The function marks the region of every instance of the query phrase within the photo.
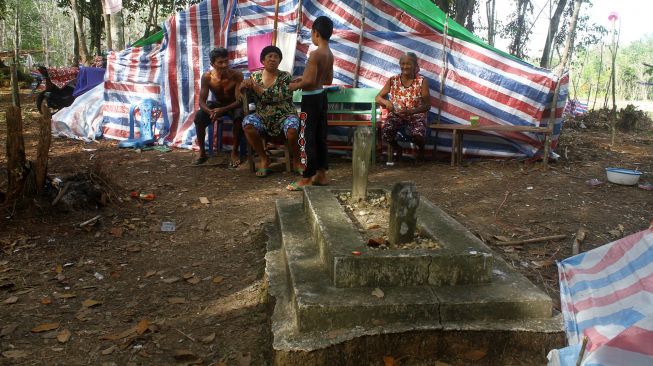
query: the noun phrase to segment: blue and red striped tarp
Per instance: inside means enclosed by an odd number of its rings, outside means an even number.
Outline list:
[[[580,116],[587,114],[588,110],[588,104],[581,101],[577,99],[572,99],[570,98],[567,102],[565,109],[565,114],[575,117]]]
[[[578,347],[584,337],[588,338],[586,353],[582,365],[653,365],[653,228],[649,228],[598,248],[575,256],[558,263],[560,283],[561,303],[569,345]]]
[[[467,124],[471,115],[479,116],[481,124],[542,126],[547,124],[555,84],[560,83],[560,96],[556,109],[553,147],[561,130],[562,113],[567,97],[568,79],[565,75],[559,82],[551,71],[538,68],[479,45],[444,35],[439,31],[410,15],[408,10],[398,8],[392,0],[352,0],[347,2],[331,0],[303,0],[300,7],[300,0],[281,0],[279,4],[279,31],[298,34],[295,62],[295,75],[301,75],[311,48],[310,29],[315,18],[321,15],[330,16],[336,28],[330,44],[335,57],[334,84],[353,84],[358,54],[359,34],[364,5],[365,25],[360,56],[358,87],[380,88],[387,78],[399,72],[398,59],[404,52],[411,51],[418,55],[421,72],[428,80],[431,93],[431,123],[440,112],[442,123]],[[235,68],[247,69],[247,36],[271,32],[274,19],[274,0],[206,0],[172,16],[165,24],[165,35],[162,45],[131,48],[109,58],[109,71],[106,81],[104,131],[110,132],[106,137],[121,138],[128,129],[126,112],[135,97],[136,84],[143,84],[147,93],[155,93],[154,84],[158,85],[164,109],[163,117],[171,128],[165,140],[174,146],[191,147],[195,136],[193,117],[197,109],[201,74],[209,69],[208,51],[215,46],[227,46]],[[544,138],[533,133],[480,133],[465,135],[464,153],[489,156],[530,157],[543,153]],[[440,132],[437,143],[438,149],[449,151],[452,137]],[[440,77],[444,71],[446,76],[442,95],[440,95]],[[337,139],[338,130],[333,130],[332,137]]]

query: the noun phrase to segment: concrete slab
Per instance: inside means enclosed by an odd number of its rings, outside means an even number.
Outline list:
[[[385,340],[380,344],[390,341],[399,343],[408,339],[435,342],[443,337],[462,337],[466,339],[477,337],[490,341],[510,337],[518,341],[511,341],[512,349],[521,342],[533,340],[532,344],[542,348],[546,344],[564,345],[564,337],[561,314],[546,318],[493,321],[422,321],[415,319],[408,322],[373,321],[365,325],[343,327],[336,324],[330,324],[330,328],[319,330],[299,330],[297,319],[297,308],[294,304],[294,294],[298,292],[292,289],[286,258],[281,247],[280,238],[277,227],[270,236],[269,250],[266,256],[266,275],[269,282],[268,293],[275,298],[272,319],[273,347],[277,358],[275,364],[284,365],[305,364],[297,360],[315,357],[319,360],[331,360],[330,354],[334,356],[345,349],[353,349],[362,339],[365,345],[375,344],[381,339]],[[448,345],[430,349],[431,355],[440,355],[448,349]],[[314,306],[318,306],[319,297],[311,297]],[[337,302],[337,297],[330,297],[332,303]],[[351,291],[351,289],[335,289],[335,291]],[[390,296],[394,296],[391,291],[384,290]],[[365,346],[360,350],[372,351]],[[288,209],[297,210],[297,206],[292,206]],[[327,353],[320,352],[316,354],[315,350],[322,350]],[[346,364],[341,362],[323,364]]]
[[[441,220],[445,213],[440,210],[432,210],[433,205],[423,205],[427,201],[422,199],[418,211],[418,226],[423,227],[425,232],[437,239],[444,248],[437,250],[375,250],[368,247],[335,196],[333,191],[326,187],[308,187],[304,191],[304,209],[312,231],[312,235],[319,250],[321,259],[327,263],[330,277],[336,287],[407,286],[433,285],[439,286],[489,282],[491,277],[492,259],[491,251],[478,245],[484,245],[464,227],[448,216],[444,225],[431,224],[432,221]]]
[[[313,241],[305,239],[310,235],[300,204],[278,201],[277,206],[277,216],[280,227],[283,253],[286,261],[286,270],[290,280],[291,296],[296,314],[296,323],[299,331],[334,329],[397,322],[427,321],[438,322],[438,302],[431,288],[426,286],[390,287],[377,290],[373,287],[349,288],[337,288],[330,283],[327,270],[320,260],[319,250]],[[376,295],[372,294],[376,290]]]
[[[499,338],[515,344],[530,339],[547,344],[564,345],[562,321],[560,314],[552,315],[551,299],[499,258],[494,258],[491,250],[453,219],[427,201],[420,202],[420,210],[425,209],[432,220],[423,220],[418,226],[448,246],[436,256],[426,251],[377,251],[371,254],[333,194],[326,189],[317,194],[314,187],[305,190],[304,201],[278,200],[276,206],[277,226],[271,231],[266,258],[266,275],[269,281],[268,292],[275,300],[272,322],[276,365],[294,364],[357,365],[360,360],[351,350],[365,350],[361,354],[381,354],[392,344],[409,347],[411,343],[403,341],[409,339],[431,345],[421,350],[425,357],[443,355],[461,335],[489,344]],[[449,276],[449,283],[473,283],[443,287],[446,281],[431,281],[434,272],[459,272]],[[469,261],[473,262],[471,271],[481,269],[470,277],[467,270]],[[344,350],[350,350],[344,362],[338,355]],[[419,276],[414,283],[405,279],[411,276]],[[354,250],[362,251],[360,257],[350,253]],[[361,281],[360,272],[369,279]],[[344,276],[344,280],[338,282],[338,276]],[[479,279],[492,282],[477,283]]]

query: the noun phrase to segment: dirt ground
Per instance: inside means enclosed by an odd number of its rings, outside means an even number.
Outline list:
[[[265,246],[264,227],[273,220],[274,200],[299,196],[283,187],[295,178],[278,167],[268,178],[257,178],[244,166],[229,170],[225,153],[215,159],[216,166],[189,167],[195,153],[181,149],[170,152],[120,150],[114,141],[87,143],[65,139],[53,139],[48,176],[65,179],[73,174],[92,172],[109,198],[107,206],[66,209],[50,205],[54,196],[0,209],[0,364],[33,365],[151,365],[190,364],[243,366],[270,364],[272,351],[268,307],[262,296]],[[439,160],[416,164],[407,160],[390,167],[377,163],[370,177],[370,186],[389,187],[396,181],[415,181],[418,191],[465,225],[553,298],[559,308],[556,261],[570,256],[574,233],[583,226],[588,232],[581,250],[587,250],[648,227],[653,215],[653,191],[605,183],[592,187],[585,182],[593,177],[605,182],[605,166],[636,168],[644,172],[641,182],[653,182],[653,133],[619,134],[613,148],[605,129],[564,129],[558,151],[563,156],[544,170],[540,163],[471,158],[461,167],[450,167],[444,154]],[[36,112],[27,98],[23,107],[27,156],[34,159],[37,137]],[[0,98],[0,192],[6,188],[6,126],[3,112],[10,98],[5,89]],[[349,188],[351,183],[351,160],[332,156],[330,175],[334,187]],[[513,246],[495,246],[495,242],[549,236],[566,233],[566,239]],[[155,194],[152,202],[131,198],[131,191]],[[161,232],[162,222],[175,222],[175,232]],[[441,360],[453,364],[469,364],[469,359]],[[86,225],[79,224],[99,215],[99,219]],[[391,355],[405,360],[411,355]]]

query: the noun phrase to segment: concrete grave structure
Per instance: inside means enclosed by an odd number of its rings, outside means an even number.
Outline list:
[[[335,196],[338,192],[325,187],[305,187],[302,200],[278,200],[276,206],[277,225],[269,243],[266,264],[270,295],[276,298],[272,324],[275,364],[347,365],[370,364],[372,359],[379,361],[389,348],[415,347],[412,342],[430,346],[411,351],[423,358],[438,357],[452,350],[450,342],[458,342],[460,336],[488,346],[500,338],[509,343],[500,347],[513,347],[534,352],[565,344],[561,316],[553,314],[551,299],[508,265],[462,225],[424,198],[411,191],[420,202],[415,207],[417,215],[416,225],[421,233],[439,242],[441,249],[395,249],[381,250],[369,248]]]

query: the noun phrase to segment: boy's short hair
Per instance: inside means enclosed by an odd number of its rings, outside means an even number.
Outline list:
[[[226,48],[218,47],[220,48],[215,48],[211,50],[209,54],[210,62],[212,63],[218,58],[227,58],[228,56],[228,52]]]
[[[326,16],[319,16],[314,22],[312,26],[312,30],[315,30],[320,36],[322,39],[329,40],[333,32],[333,23],[331,19]]]
[[[282,60],[282,52],[279,48],[275,46],[270,45],[263,48],[260,55],[260,60],[262,63],[268,53],[274,53],[278,54],[280,60]]]

